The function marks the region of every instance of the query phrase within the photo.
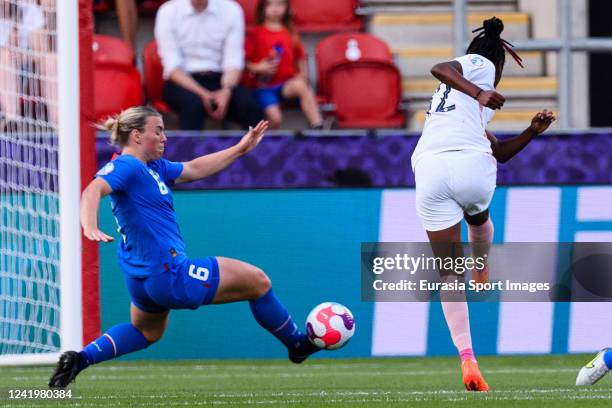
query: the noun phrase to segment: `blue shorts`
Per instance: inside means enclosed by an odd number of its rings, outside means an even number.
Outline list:
[[[285,84],[284,82],[280,84],[269,87],[263,88],[257,88],[255,91],[255,96],[259,103],[262,109],[266,110],[265,109],[270,106],[275,105],[280,105],[284,99],[282,96],[282,90]]]
[[[172,309],[196,309],[202,305],[210,304],[214,298],[219,284],[219,269],[216,257],[206,257],[198,259],[192,259],[184,258],[164,267],[165,271],[160,274],[144,278],[138,278],[126,277],[127,286],[133,304],[145,312],[156,313]]]

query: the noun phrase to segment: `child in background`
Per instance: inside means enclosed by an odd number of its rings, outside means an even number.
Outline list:
[[[279,104],[284,100],[299,98],[301,107],[311,127],[315,129],[321,129],[323,121],[314,95],[307,84],[307,68],[304,48],[297,34],[293,28],[290,6],[288,0],[260,0],[257,6],[256,13],[257,27],[247,36],[246,47],[247,70],[252,79],[251,83],[255,88],[255,94],[272,128],[279,128],[282,122],[282,113]]]

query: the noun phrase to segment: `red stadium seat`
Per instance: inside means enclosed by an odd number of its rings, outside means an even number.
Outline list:
[[[157,51],[157,46],[154,39],[145,46],[143,51],[144,79],[144,84],[146,96],[150,103],[159,111],[164,113],[172,111],[162,99],[163,83],[163,67]]]
[[[403,127],[405,122],[405,114],[397,109],[401,101],[401,76],[399,70],[392,64],[388,62],[362,61],[347,62],[336,65],[328,72],[327,81],[329,100],[335,107],[335,117],[340,128],[390,128]]]
[[[239,3],[243,10],[245,19],[245,23],[247,27],[252,26],[256,24],[256,11],[258,0],[234,0]]]
[[[330,69],[339,64],[354,61],[367,61],[393,63],[393,57],[390,49],[385,42],[370,34],[355,32],[350,33],[341,33],[330,36],[319,42],[315,50],[315,55],[317,66],[317,95],[320,102],[326,102],[328,99],[328,93],[325,87],[327,83],[326,76]]]
[[[95,110],[96,121],[117,113],[126,108],[143,103],[142,87],[140,74],[133,63],[133,54],[129,46],[121,40],[113,37],[96,35],[93,41],[94,80]]]
[[[323,32],[346,31],[361,30],[363,27],[363,20],[354,13],[359,5],[359,0],[320,0],[316,1],[310,0],[291,0],[294,16],[294,21],[297,29],[302,32]]]
[[[92,46],[93,50],[93,57],[94,63],[114,63],[122,65],[128,65],[132,66],[134,62],[134,55],[132,50],[125,41],[115,37],[104,35],[94,35]]]

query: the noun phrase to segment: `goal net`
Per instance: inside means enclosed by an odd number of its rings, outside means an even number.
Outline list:
[[[81,291],[81,236],[78,221],[80,183],[78,47],[79,39],[78,0],[0,0],[0,364],[33,364],[54,362],[61,351],[81,347],[83,341]]]

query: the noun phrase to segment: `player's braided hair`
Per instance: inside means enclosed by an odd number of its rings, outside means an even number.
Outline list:
[[[473,33],[480,32],[472,41],[468,47],[467,54],[473,53],[478,54],[490,60],[497,67],[503,67],[505,60],[505,52],[508,52],[519,65],[523,68],[522,60],[512,48],[512,44],[500,37],[504,29],[504,25],[501,19],[494,16],[487,20],[483,21],[483,26],[472,31]]]
[[[122,147],[128,144],[130,132],[135,129],[143,133],[147,118],[151,116],[162,116],[158,111],[151,107],[145,106],[135,106],[124,110],[117,115],[108,118],[104,123],[95,125],[98,129],[111,132],[110,143]]]

